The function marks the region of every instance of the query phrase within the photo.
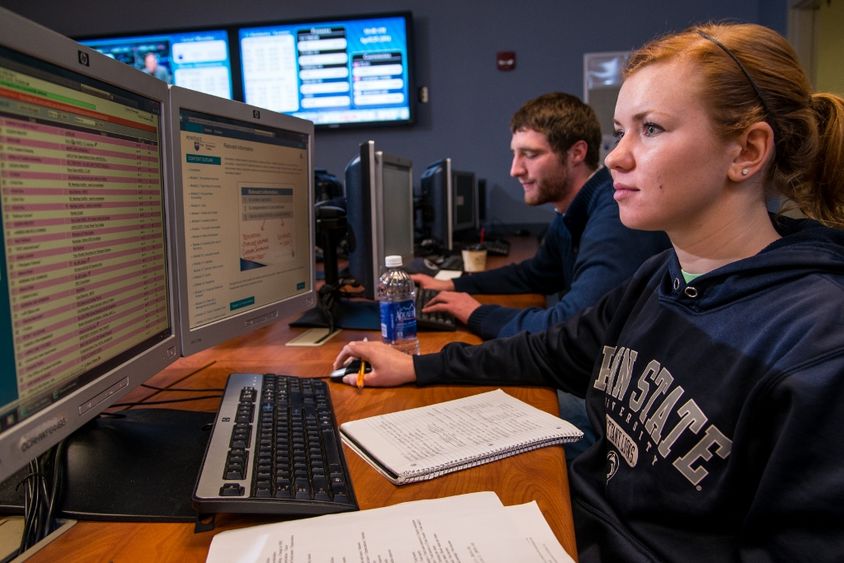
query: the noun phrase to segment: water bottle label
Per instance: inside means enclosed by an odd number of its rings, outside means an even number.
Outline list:
[[[385,342],[395,342],[406,339],[411,339],[416,337],[416,319],[415,302],[412,300],[397,302],[380,302],[380,319],[382,338]]]

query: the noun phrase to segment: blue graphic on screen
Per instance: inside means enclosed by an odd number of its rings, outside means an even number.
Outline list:
[[[319,125],[410,121],[411,113],[408,31],[408,21],[402,16],[353,19],[242,28],[239,32],[244,99],[246,103],[308,119]]]
[[[224,29],[191,32],[143,35],[111,38],[83,39],[79,43],[89,46],[110,57],[135,67],[168,83],[229,99],[233,97],[228,35]]]

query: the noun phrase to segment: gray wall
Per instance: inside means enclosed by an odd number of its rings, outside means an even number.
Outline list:
[[[509,117],[523,101],[547,91],[560,90],[582,96],[582,56],[586,52],[631,50],[653,36],[707,20],[732,20],[762,23],[786,33],[787,0],[677,0],[668,3],[661,0],[605,0],[590,2],[567,0],[525,0],[515,3],[503,0],[365,0],[353,4],[339,0],[249,0],[218,2],[191,0],[143,0],[131,3],[112,0],[89,0],[82,2],[39,0],[0,0],[0,5],[69,36],[77,36],[270,21],[277,20],[405,10],[414,12],[417,85],[429,87],[430,103],[418,106],[417,122],[414,126],[326,131],[317,133],[315,165],[340,175],[360,142],[372,138],[383,151],[412,159],[416,181],[426,165],[445,156],[452,157],[457,169],[474,171],[488,181],[488,221],[493,225],[543,223],[551,218],[551,208],[527,208],[522,202],[521,186],[509,176]],[[494,66],[497,51],[516,51],[518,67],[512,72],[498,72]]]

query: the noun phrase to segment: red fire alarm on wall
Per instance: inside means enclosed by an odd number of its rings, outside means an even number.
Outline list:
[[[515,69],[516,65],[516,53],[513,51],[503,51],[497,53],[496,58],[496,66],[499,71],[511,71]]]

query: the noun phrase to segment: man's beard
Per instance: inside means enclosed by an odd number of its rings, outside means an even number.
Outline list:
[[[527,205],[534,206],[557,202],[563,199],[568,191],[567,180],[567,174],[566,176],[550,184],[546,183],[537,186],[537,189],[531,194],[525,193],[525,202]],[[528,196],[532,196],[531,200]]]

